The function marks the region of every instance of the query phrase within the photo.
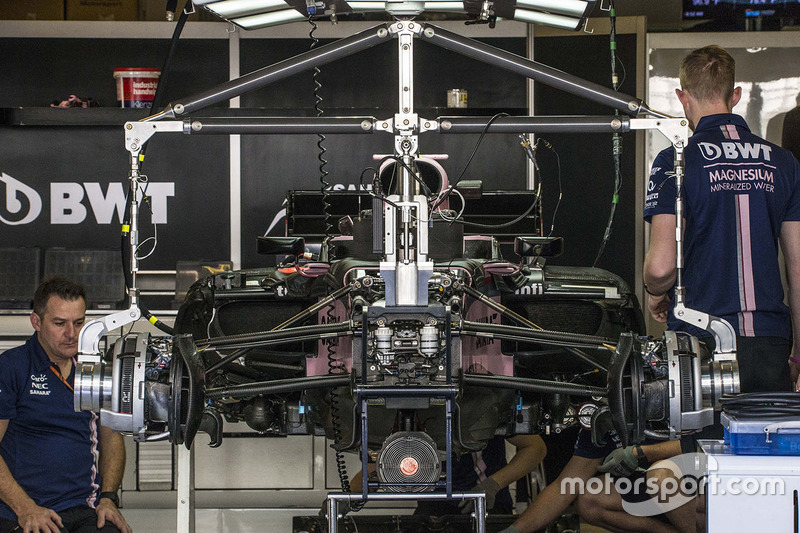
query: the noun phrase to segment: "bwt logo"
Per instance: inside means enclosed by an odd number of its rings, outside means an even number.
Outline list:
[[[79,224],[86,221],[89,207],[97,224],[111,224],[116,212],[116,222],[121,223],[125,206],[125,191],[121,182],[109,183],[104,194],[100,183],[94,182],[77,183],[73,182],[55,182],[50,184],[50,224]],[[22,225],[31,223],[41,215],[43,203],[40,194],[33,188],[5,173],[0,173],[0,180],[4,186],[0,190],[0,221],[8,225]],[[168,220],[167,212],[168,204],[167,199],[175,195],[174,182],[155,183],[151,182],[146,185],[146,193],[150,200],[153,212],[152,223],[166,224]],[[143,193],[140,188],[139,201]]]
[[[729,160],[742,159],[755,159],[761,157],[766,161],[770,161],[772,147],[764,144],[758,143],[721,142],[720,145],[701,141],[698,145],[703,156],[707,160],[712,161],[718,159],[724,155],[724,158]]]

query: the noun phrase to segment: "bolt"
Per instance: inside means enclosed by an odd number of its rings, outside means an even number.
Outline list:
[[[415,26],[414,23],[410,23],[408,27],[410,28],[408,29],[414,29]]]
[[[173,108],[174,112],[178,114],[180,114],[184,113],[184,109],[185,111],[183,104],[176,104]]]
[[[408,88],[407,86],[403,88],[404,93],[405,92],[408,92],[409,90],[409,86]]]
[[[382,38],[386,36],[388,32],[387,31],[385,28],[382,28],[377,31],[377,35]]]
[[[405,51],[409,50],[409,46],[406,44],[404,44],[402,48]]]
[[[374,366],[370,366],[370,371],[373,371],[373,373],[376,369],[377,368],[373,365]]]
[[[433,29],[431,28],[426,28],[424,31],[424,35],[429,38],[434,36],[435,34]]]
[[[409,112],[409,108],[408,107],[404,107],[403,110],[404,113],[408,113]]]
[[[136,314],[135,310],[130,312],[130,317],[133,318],[135,318]]]
[[[402,28],[404,27],[402,23],[398,23],[397,28],[400,30],[404,29]]]
[[[403,122],[404,125],[407,125],[411,122],[407,119],[406,118]]]
[[[430,128],[431,126],[430,122],[425,122],[424,125],[425,128]]]
[[[372,125],[370,121],[368,120],[363,120],[361,123],[361,128],[366,131],[370,130],[372,127]]]
[[[192,130],[195,131],[199,131],[201,130],[203,126],[201,122],[199,121],[193,121],[191,125]]]
[[[389,126],[387,122],[383,122],[385,123],[382,123],[382,127],[385,129],[388,129]]]
[[[441,129],[446,130],[447,130],[451,129],[452,125],[452,124],[450,121],[446,120],[441,123]]]
[[[131,145],[131,150],[136,150],[138,149],[138,145],[134,143],[132,144]]]
[[[132,124],[126,124],[126,129],[130,130],[131,129],[133,128]]]
[[[628,106],[629,110],[634,111],[638,110],[639,109],[639,105],[636,101],[632,101],[628,103]]]
[[[681,126],[685,126],[687,125],[687,121],[686,120],[682,120],[680,123]]]
[[[621,121],[618,119],[614,119],[613,121],[612,119],[611,125],[613,129],[619,129],[621,126]]]

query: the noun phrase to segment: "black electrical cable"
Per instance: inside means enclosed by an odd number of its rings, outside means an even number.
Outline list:
[[[505,116],[510,116],[506,113],[502,112],[496,114],[492,117],[489,120],[484,127],[468,160],[462,171],[458,177],[448,188],[445,194],[431,207],[431,211],[433,211],[438,207],[446,200],[448,199],[452,191],[464,176],[479,148],[491,124],[498,119]]]
[[[557,214],[563,197],[562,174],[560,162],[560,156],[551,143],[541,137],[538,137],[535,143],[535,147],[541,142],[543,146],[551,151],[555,155],[557,164],[557,176],[559,192],[558,199],[551,218],[551,226],[547,238],[549,238],[553,235]],[[534,264],[538,259],[538,255],[533,262]],[[540,177],[540,184],[541,182],[541,175]]]
[[[422,187],[426,197],[430,198],[433,195],[430,189],[419,176],[416,169],[409,166],[401,157],[394,155],[390,155],[382,158],[376,165],[379,168],[385,161],[392,160],[396,161],[397,164],[405,168],[410,174]],[[366,171],[372,167],[368,167]]]
[[[326,249],[326,257],[330,257],[332,247],[330,243],[333,236],[332,207],[329,199],[330,189],[330,184],[327,180],[328,172],[325,168],[328,162],[324,157],[327,150],[324,145],[326,138],[323,134],[317,134],[317,140],[319,168],[319,180],[322,197],[325,231],[323,245]],[[337,358],[338,339],[334,337],[318,341],[324,343],[327,352],[328,370],[329,376],[346,376],[348,372],[343,362]],[[339,410],[339,395],[336,387],[331,387],[329,396],[331,420],[334,439],[334,444],[338,445],[342,439],[341,424]],[[342,453],[334,448],[336,466],[342,492],[351,492],[345,459]],[[324,112],[321,106],[323,99],[320,94],[322,85],[319,79],[320,71],[319,67],[314,67],[312,79],[314,86],[313,94],[315,102],[314,107],[317,117],[323,116]],[[308,14],[308,21],[311,26],[308,36],[311,40],[310,50],[318,45],[319,41],[314,34],[318,27],[314,21],[312,15]],[[336,321],[334,302],[329,303],[326,313],[326,319],[329,324]],[[351,511],[358,511],[363,507],[364,503],[351,502],[350,507]]]
[[[328,162],[325,156],[327,149],[324,145],[327,136],[321,134],[317,134],[318,161],[319,179],[323,207],[324,231],[324,235],[323,248],[325,253],[325,257],[330,257],[331,246],[330,242],[333,236],[332,207],[329,197],[330,196],[331,184],[326,180],[329,173],[326,168]],[[314,108],[316,117],[323,117],[324,111],[321,106],[323,99],[319,92],[323,85],[319,79],[321,71],[318,67],[314,67],[312,77],[313,86]],[[311,27],[308,35],[311,41],[309,50],[313,50],[319,44],[319,39],[314,35],[319,26],[314,21],[310,13],[307,19]]]
[[[191,0],[187,0],[174,29],[167,55],[162,66],[159,82],[153,100],[153,109],[158,110],[163,104],[166,84],[179,39],[187,19]],[[121,249],[124,279],[127,288],[132,288],[132,276],[128,268],[131,258],[129,257],[130,217],[129,219],[131,202],[136,201],[129,188],[123,217],[121,237]],[[142,314],[158,329],[169,335],[174,335],[174,330],[151,313],[139,298],[138,306]],[[138,158],[141,171],[145,157],[147,143],[141,148]],[[166,3],[168,12],[170,7],[174,9],[177,4],[177,0],[171,0]]]
[[[619,202],[619,194],[621,186],[621,156],[622,150],[620,133],[612,133],[612,151],[614,163],[614,186],[610,211],[609,216],[601,243],[592,267],[596,267],[611,237],[613,223],[617,206]],[[619,87],[618,77],[616,71],[617,58],[616,51],[617,47],[616,32],[616,16],[614,0],[609,0],[610,4],[609,10],[610,20],[610,40],[609,44],[611,63],[611,69],[612,87],[616,92]],[[619,116],[619,110],[615,109],[615,115]]]
[[[451,223],[461,224],[465,226],[482,228],[487,229],[500,229],[509,227],[525,219],[536,207],[540,200],[540,195],[537,195],[530,207],[523,213],[514,219],[505,223],[493,225],[489,224],[483,224],[456,219],[452,220]]]
[[[188,18],[192,0],[187,0],[174,28],[167,54],[162,65],[161,72],[154,96],[151,109],[157,111],[163,107],[166,93],[167,82],[172,68],[172,64],[179,40],[186,22]],[[142,147],[139,154],[139,160],[140,166],[143,164],[148,143],[145,143]],[[173,2],[168,2],[167,9],[177,6],[177,0]]]
[[[726,394],[720,400],[723,412],[739,419],[782,418],[795,418],[800,417],[800,394],[793,392],[772,392],[764,393]]]

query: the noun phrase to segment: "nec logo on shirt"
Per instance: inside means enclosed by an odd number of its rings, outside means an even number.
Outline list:
[[[713,143],[701,142],[697,144],[701,153],[706,160],[713,161],[718,159],[723,156],[726,159],[732,160],[741,159],[755,159],[762,158],[767,161],[770,161],[771,151],[772,147],[764,144],[756,143],[723,142],[718,145]]]
[[[50,395],[50,391],[48,387],[47,377],[43,374],[39,376],[31,375],[31,389],[29,390],[29,394],[34,395]]]

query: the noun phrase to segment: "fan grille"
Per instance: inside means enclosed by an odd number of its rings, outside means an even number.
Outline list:
[[[437,481],[441,473],[441,466],[435,444],[427,434],[419,432],[398,432],[386,439],[377,459],[377,470],[380,481],[384,483],[433,483]],[[389,487],[386,489],[395,492],[417,492],[430,491],[434,487]]]

